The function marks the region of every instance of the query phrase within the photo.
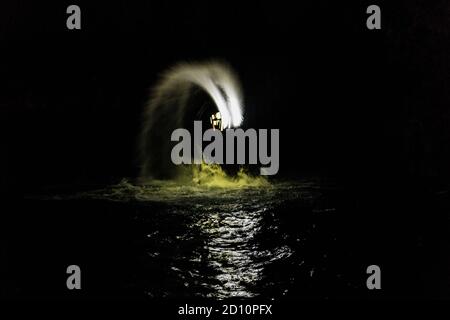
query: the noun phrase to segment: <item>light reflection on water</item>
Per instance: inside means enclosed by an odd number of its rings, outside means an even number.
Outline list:
[[[223,210],[216,214],[212,215],[203,222],[199,222],[208,240],[209,264],[217,273],[216,278],[220,283],[214,286],[216,296],[222,298],[231,296],[236,297],[251,297],[254,295],[246,288],[252,283],[261,280],[261,274],[263,267],[263,262],[257,262],[255,258],[255,253],[258,249],[254,243],[254,237],[260,228],[261,218],[261,214],[265,209],[261,209],[250,212],[242,210],[227,212]]]
[[[306,257],[300,254],[301,245],[316,226],[309,222],[297,228],[287,223],[289,231],[282,227],[280,216],[284,214],[296,215],[309,214],[318,210],[335,210],[329,207],[317,208],[317,200],[320,196],[320,189],[315,182],[292,183],[279,183],[264,187],[208,188],[193,185],[187,186],[174,183],[158,183],[142,186],[133,185],[125,180],[118,185],[105,189],[78,195],[89,198],[131,203],[136,207],[136,219],[142,227],[142,233],[137,235],[137,242],[145,251],[141,258],[142,264],[142,273],[136,276],[134,286],[143,288],[149,297],[173,297],[188,296],[226,298],[234,297],[247,298],[263,295],[277,288],[285,294],[298,269],[312,278],[311,268],[305,262]]]

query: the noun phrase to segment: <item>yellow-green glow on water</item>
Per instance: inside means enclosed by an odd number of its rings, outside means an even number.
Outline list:
[[[275,185],[271,184],[265,176],[254,176],[248,173],[242,168],[237,174],[232,176],[227,174],[219,165],[211,165],[204,163],[200,165],[187,165],[180,168],[179,175],[176,179],[170,180],[160,180],[150,179],[146,181],[141,180],[137,183],[127,179],[123,179],[119,183],[100,189],[63,197],[67,199],[74,198],[109,199],[115,201],[134,201],[179,202],[181,203],[185,201],[192,202],[194,198],[198,201],[202,199],[219,198],[223,201],[227,200],[234,201],[239,197],[269,197],[275,193]]]
[[[196,185],[215,188],[231,188],[254,187],[267,187],[270,185],[266,177],[260,176],[253,176],[245,172],[243,168],[240,169],[236,176],[229,176],[218,164],[210,164],[202,163],[204,164],[192,166],[192,182]]]

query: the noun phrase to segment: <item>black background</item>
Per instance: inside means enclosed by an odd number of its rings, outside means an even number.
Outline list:
[[[334,178],[345,191],[354,211],[354,225],[376,258],[380,234],[384,234],[383,247],[388,247],[393,239],[399,240],[389,254],[400,272],[412,265],[429,267],[429,273],[447,268],[448,258],[439,256],[448,247],[448,192],[450,153],[449,35],[450,5],[445,1],[414,1],[378,2],[382,10],[382,30],[366,29],[366,8],[372,2],[307,1],[295,2],[215,1],[172,2],[166,1],[76,2],[81,7],[82,30],[66,30],[67,2],[55,4],[26,1],[2,1],[0,7],[0,191],[10,199],[54,190],[77,189],[113,183],[137,175],[136,140],[141,123],[141,115],[151,86],[166,68],[179,61],[197,61],[213,58],[225,59],[236,69],[243,83],[246,112],[246,126],[258,128],[279,128],[281,137],[279,177],[289,179],[315,175]],[[420,286],[430,286],[434,296],[448,293],[449,278],[437,278],[425,280]],[[426,254],[419,255],[407,243],[421,235],[428,241]],[[407,271],[399,285],[406,293],[410,285]]]
[[[365,27],[367,4],[336,3],[331,1],[307,1],[298,6],[290,3],[254,2],[187,2],[183,4],[153,1],[144,3],[82,3],[82,30],[66,30],[66,2],[55,5],[22,2],[2,3],[1,113],[2,126],[2,189],[32,190],[50,184],[109,182],[115,178],[136,175],[135,143],[140,124],[140,117],[151,86],[163,70],[177,62],[220,58],[230,62],[241,76],[244,87],[247,125],[259,128],[280,128],[282,140],[280,174],[287,176],[316,172],[343,177],[362,177],[367,182],[388,177],[392,180],[413,176],[447,182],[449,155],[449,96],[446,89],[448,78],[448,7],[444,1],[431,4],[419,1],[383,4],[383,30],[370,31]]]

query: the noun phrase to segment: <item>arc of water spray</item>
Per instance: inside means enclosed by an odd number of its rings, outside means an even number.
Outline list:
[[[165,178],[173,177],[174,170],[171,166],[169,145],[171,132],[183,125],[183,120],[195,106],[188,106],[189,98],[192,94],[193,87],[201,88],[210,96],[222,117],[222,125],[224,129],[240,126],[243,120],[242,90],[237,76],[230,66],[222,62],[211,61],[204,63],[181,63],[173,67],[164,73],[159,81],[153,88],[151,97],[145,109],[143,126],[140,141],[141,163],[141,178],[145,179],[150,177]]]

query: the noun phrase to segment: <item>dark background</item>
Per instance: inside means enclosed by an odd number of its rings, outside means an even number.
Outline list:
[[[377,2],[382,11],[382,30],[367,30],[365,9],[373,2],[303,1],[299,2],[211,1],[178,2],[156,1],[100,3],[76,2],[81,8],[82,30],[66,30],[66,1],[55,4],[26,1],[1,1],[0,13],[0,190],[9,200],[49,191],[76,190],[112,183],[137,174],[136,141],[148,92],[160,73],[176,62],[221,58],[233,65],[243,82],[246,112],[246,126],[258,128],[279,128],[281,137],[279,178],[292,179],[313,176],[334,178],[343,189],[352,210],[354,224],[373,256],[381,255],[373,236],[382,234],[385,248],[395,239],[400,239],[389,254],[400,272],[412,265],[429,267],[429,273],[447,268],[448,258],[439,255],[447,249],[450,146],[449,41],[450,4],[445,1],[416,1]],[[432,294],[448,293],[448,278],[423,281],[422,286],[431,286]],[[418,254],[408,241],[425,237],[425,254]],[[399,286],[407,293],[410,285],[407,273]]]
[[[132,4],[126,1],[113,3],[80,3],[82,11],[82,30],[66,30],[66,2],[55,5],[18,1],[1,3],[1,110],[2,190],[33,191],[52,184],[75,184],[108,183],[115,179],[136,174],[136,137],[139,131],[141,114],[151,86],[163,70],[177,62],[220,58],[230,62],[241,76],[244,87],[247,125],[259,128],[280,128],[282,141],[280,175],[290,177],[315,172],[344,178],[383,179],[402,179],[405,175],[447,182],[449,174],[449,95],[446,89],[449,71],[448,54],[448,5],[444,2],[406,1],[382,5],[382,30],[370,31],[365,27],[367,3],[347,4],[330,1],[305,1],[300,6],[281,2],[187,2],[182,4],[159,1]]]

